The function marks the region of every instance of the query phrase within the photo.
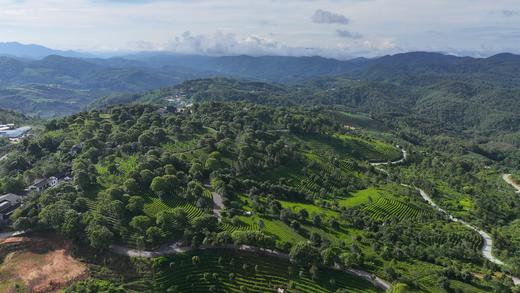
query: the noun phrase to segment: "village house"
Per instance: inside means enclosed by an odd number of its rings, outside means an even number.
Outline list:
[[[41,192],[48,188],[56,186],[58,184],[58,180],[57,177],[51,176],[53,177],[45,178],[41,178],[34,180],[32,185],[27,188],[27,191],[32,191]]]
[[[14,194],[11,193],[0,196],[0,224],[5,223],[9,218],[9,217],[16,208],[20,206],[22,200],[21,196]]]

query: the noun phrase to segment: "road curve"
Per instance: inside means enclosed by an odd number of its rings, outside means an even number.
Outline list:
[[[24,235],[25,231],[13,231],[11,232],[4,232],[0,233],[0,241],[2,241],[6,239],[12,237]]]
[[[400,184],[410,188],[414,188],[420,193],[421,197],[433,207],[438,210],[447,215],[453,222],[458,222],[471,229],[479,233],[484,241],[483,245],[481,249],[482,255],[489,261],[499,265],[504,265],[504,262],[500,260],[492,255],[493,241],[490,235],[486,232],[462,220],[456,218],[437,205],[425,191],[419,188],[410,186],[405,184]],[[403,158],[399,160],[391,162],[385,162],[371,163],[372,166],[377,167],[377,166],[390,165],[398,164],[404,161],[407,157],[407,152],[402,148],[398,146],[401,150],[403,154]],[[388,174],[387,170],[376,168],[378,170]]]
[[[451,221],[460,223],[465,226],[477,232],[482,237],[483,241],[483,245],[481,249],[482,254],[489,261],[499,265],[504,265],[504,262],[493,256],[492,253],[493,241],[490,235],[486,232],[470,224],[451,215],[446,211],[438,206],[424,190],[415,187],[416,190],[420,193],[421,197],[433,207],[439,211],[447,215]],[[407,187],[414,188],[405,184],[401,184]]]
[[[520,184],[515,181],[512,176],[512,174],[503,174],[502,177],[505,182],[506,180],[506,182],[517,190],[516,193],[520,193]]]
[[[173,255],[181,253],[185,253],[194,250],[223,249],[229,249],[266,254],[271,256],[285,259],[289,259],[289,255],[285,253],[274,250],[245,245],[236,246],[231,244],[227,245],[217,246],[203,245],[196,248],[188,246],[182,246],[182,242],[174,242],[174,243],[162,246],[154,250],[149,251],[133,249],[124,246],[116,245],[111,245],[110,250],[115,253],[132,257],[153,258],[162,256]],[[343,269],[337,266],[330,268],[343,271],[368,281],[378,288],[385,290],[387,290],[391,287],[390,283],[378,277],[374,277],[369,273],[365,271],[356,269]]]

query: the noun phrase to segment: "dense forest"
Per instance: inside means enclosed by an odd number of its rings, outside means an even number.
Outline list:
[[[3,192],[22,193],[36,178],[71,177],[40,194],[33,192],[23,206],[12,217],[15,230],[52,231],[71,239],[76,255],[93,262],[110,254],[116,246],[141,250],[154,249],[166,243],[177,242],[193,248],[254,246],[286,253],[294,270],[301,271],[293,286],[308,286],[317,280],[329,291],[339,290],[344,275],[333,277],[332,267],[363,269],[412,290],[429,291],[433,288],[469,292],[506,290],[513,285],[500,271],[517,274],[519,269],[518,243],[509,241],[516,228],[514,220],[518,217],[514,194],[500,183],[497,169],[491,160],[471,152],[462,145],[453,154],[451,149],[440,150],[442,143],[429,140],[416,144],[403,133],[391,133],[382,123],[367,116],[350,114],[339,109],[276,106],[246,102],[201,102],[195,97],[193,106],[181,108],[141,104],[110,107],[77,114],[47,122],[43,133],[26,139],[0,164],[1,188]],[[157,259],[150,269],[155,277],[142,277],[139,282],[150,288],[187,292],[199,277],[203,280],[198,290],[220,289],[237,284],[236,274],[249,275],[247,265],[240,265],[243,271],[229,271],[226,276],[216,275],[206,261],[241,262],[240,258],[225,258],[226,253],[199,252],[195,250],[188,260],[175,256]],[[501,268],[481,256],[482,239],[478,233],[450,220],[427,204],[413,187],[402,186],[403,182],[426,189],[440,205],[465,220],[493,232],[497,249],[494,253],[508,262]],[[179,281],[172,263],[187,262],[194,265],[193,281]],[[369,163],[400,160],[402,153],[395,145],[406,149],[409,155],[402,166],[388,166],[384,172]],[[76,284],[76,291],[92,286],[109,286],[100,280]],[[126,278],[122,277],[110,285],[118,287]],[[344,288],[358,284],[350,280]],[[259,262],[257,272],[265,265]],[[221,199],[222,207],[214,206]]]

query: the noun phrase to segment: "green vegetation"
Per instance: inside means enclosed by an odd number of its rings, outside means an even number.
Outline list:
[[[279,288],[292,292],[333,292],[339,289],[345,289],[349,292],[377,292],[374,286],[368,282],[343,272],[333,270],[316,268],[316,271],[293,265],[288,261],[274,257],[264,256],[246,252],[233,252],[227,250],[197,251],[189,254],[157,259],[154,264],[158,271],[156,275],[157,291],[164,291],[171,289],[177,292],[274,292]]]
[[[351,291],[367,288],[360,279],[327,269],[333,266],[362,269],[394,283],[402,283],[416,291],[434,292],[435,288],[489,291],[509,281],[499,278],[500,272],[516,270],[514,247],[519,243],[511,235],[517,232],[517,211],[511,194],[497,188],[503,184],[495,168],[485,168],[480,158],[449,156],[451,149],[439,151],[433,139],[419,145],[376,130],[345,128],[346,121],[329,114],[331,109],[282,107],[236,102],[202,102],[180,111],[148,105],[114,106],[101,111],[86,112],[48,122],[44,133],[29,138],[16,146],[8,158],[0,162],[0,173],[3,191],[21,191],[36,178],[69,175],[73,179],[33,196],[13,215],[14,227],[33,227],[34,231],[52,230],[71,238],[76,249],[95,251],[95,255],[108,255],[112,244],[150,250],[172,243],[196,249],[186,255],[155,259],[154,283],[161,290],[171,288],[183,291],[239,291],[243,285],[249,291],[264,291],[276,286],[292,284],[303,291],[328,292],[344,287]],[[435,210],[420,197],[416,190],[400,184],[418,185],[428,191],[439,205],[452,213],[493,234],[499,256],[511,261],[504,269],[487,262],[481,256],[482,240],[478,234]],[[258,256],[236,256],[237,268],[229,265],[217,265],[219,257],[226,258],[226,251],[205,249],[245,245],[274,250],[288,255],[288,259],[268,259]],[[411,154],[404,164],[383,166],[388,174],[376,169],[370,162],[383,162],[401,159],[401,152],[395,145],[402,145]],[[243,268],[244,259],[250,259],[259,269]],[[212,195],[222,198],[223,209],[217,209]],[[83,286],[112,286],[94,283]],[[296,273],[288,273],[289,265]]]
[[[371,202],[380,198],[382,190],[380,190],[373,188],[369,188],[361,190],[352,193],[352,194],[347,197],[343,199],[340,199],[339,202],[340,206],[344,206],[348,208],[356,207],[357,206]]]

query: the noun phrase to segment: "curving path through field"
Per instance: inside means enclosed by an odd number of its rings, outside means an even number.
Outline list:
[[[221,209],[223,209],[224,208],[223,199],[221,195],[218,192],[214,191],[210,183],[205,181],[204,185],[210,192],[212,196],[213,204],[213,212],[220,222],[221,218]]]
[[[486,232],[466,222],[455,217],[437,205],[432,199],[428,193],[423,190],[419,188],[404,184],[400,185],[411,188],[415,188],[420,194],[423,199],[430,205],[439,211],[447,215],[451,221],[460,223],[465,226],[477,232],[482,237],[483,241],[483,245],[481,249],[482,254],[484,258],[495,264],[500,265],[504,265],[505,263],[499,259],[492,255],[493,241],[490,235]],[[391,165],[398,164],[404,161],[407,157],[407,153],[404,149],[400,148],[403,154],[403,158],[399,160],[391,162],[387,162],[371,163],[371,165],[375,167],[385,165]],[[520,193],[520,187],[512,178],[511,174],[504,174],[503,179],[518,190],[517,192]],[[514,285],[520,285],[520,278],[508,275],[513,281]],[[379,168],[375,168],[378,170],[386,174],[389,174],[386,170]]]

